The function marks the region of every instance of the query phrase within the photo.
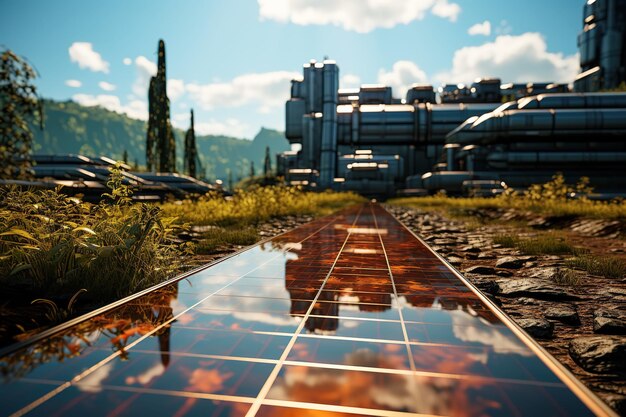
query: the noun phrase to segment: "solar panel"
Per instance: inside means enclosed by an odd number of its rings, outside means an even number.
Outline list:
[[[380,206],[368,203],[312,222],[140,295],[35,340],[6,350],[0,362],[3,378],[0,394],[2,415],[121,416],[125,415],[212,416],[333,416],[352,415],[385,416],[423,415],[558,416],[613,415],[611,411],[436,254]]]

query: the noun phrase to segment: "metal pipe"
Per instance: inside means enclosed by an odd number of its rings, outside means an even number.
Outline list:
[[[320,175],[320,179],[319,184],[321,188],[332,188],[336,171],[337,147],[337,119],[338,91],[339,81],[337,65],[332,61],[324,61],[323,72],[323,97],[321,146]]]

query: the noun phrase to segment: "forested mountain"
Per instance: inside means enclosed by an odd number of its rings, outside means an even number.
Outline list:
[[[122,159],[125,150],[128,154],[128,162],[132,165],[136,163],[141,167],[145,165],[146,122],[138,120],[98,107],[85,107],[71,101],[61,102],[46,100],[44,104],[45,122],[43,131],[36,126],[32,126],[34,137],[34,153],[45,154],[73,153],[88,156],[106,156],[116,159]],[[205,174],[210,179],[221,178],[226,180],[228,169],[232,171],[234,180],[248,176],[250,161],[254,161],[258,173],[262,167],[265,154],[265,147],[269,145],[272,156],[289,149],[289,144],[282,132],[263,128],[252,141],[233,137],[208,135],[196,137],[198,152]],[[184,131],[175,128],[177,147],[177,165],[180,171],[182,164]],[[271,162],[275,165],[275,157]]]

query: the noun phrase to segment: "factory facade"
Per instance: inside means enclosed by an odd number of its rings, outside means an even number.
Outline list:
[[[415,85],[400,99],[393,96],[391,87],[380,85],[364,85],[357,89],[339,89],[339,68],[333,60],[312,61],[304,65],[302,79],[292,81],[290,98],[286,104],[286,135],[294,150],[278,155],[278,170],[288,183],[316,189],[352,190],[366,195],[389,196],[412,190],[430,192],[442,190],[459,194],[465,181],[485,181],[504,182],[514,187],[526,187],[532,183],[547,181],[558,170],[574,181],[578,176],[588,176],[601,192],[616,193],[626,188],[611,172],[626,161],[626,93],[570,93],[567,85],[551,83],[504,84],[497,78],[478,79],[471,85],[444,85],[435,90],[429,85]],[[615,14],[622,17],[624,0],[596,0],[585,5],[585,15],[594,13],[597,30],[586,26],[580,36],[582,73],[574,83],[575,89],[585,91],[617,84],[624,79],[624,37],[615,24]],[[591,62],[584,53],[594,41],[606,46],[611,53],[598,52],[600,58],[596,79],[585,74]],[[622,55],[615,55],[617,41]]]

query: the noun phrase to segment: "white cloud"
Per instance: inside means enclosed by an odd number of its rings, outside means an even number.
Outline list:
[[[465,47],[456,51],[453,58],[452,69],[434,76],[437,81],[449,83],[464,82],[470,82],[479,77],[499,77],[504,82],[539,82],[543,81],[566,82],[571,82],[578,72],[579,64],[579,58],[577,54],[565,56],[561,53],[548,52],[545,40],[539,33],[532,33],[528,32],[518,36],[506,35],[498,36],[493,42],[489,42],[479,46]]]
[[[428,10],[435,15],[455,22],[461,9],[457,3],[448,3],[448,0],[305,0],[258,0],[260,18],[284,23],[289,22],[300,25],[325,25],[329,24],[341,27],[346,30],[366,33],[378,28],[390,28],[400,24],[408,24],[413,21],[423,19]]]
[[[132,100],[123,106],[118,96],[103,94],[99,95],[75,94],[71,99],[82,106],[99,106],[108,110],[127,115],[132,118],[142,120],[147,120],[148,113],[147,104],[145,101],[137,100]]]
[[[123,64],[128,66],[132,64],[132,59],[128,57],[127,57],[125,58],[124,58],[122,62],[123,62]]]
[[[110,91],[114,91],[116,88],[117,87],[113,84],[104,81],[100,81],[98,85],[102,90],[110,92]]]
[[[475,24],[468,29],[468,34],[473,36],[476,35],[480,35],[489,36],[491,33],[491,24],[488,20],[484,21],[484,22]]]
[[[103,59],[99,53],[93,50],[92,44],[88,42],[74,42],[68,49],[71,62],[74,62],[78,64],[80,68],[86,68],[94,72],[98,72],[109,73],[109,63]]]
[[[79,88],[82,86],[82,82],[78,80],[71,79],[65,81],[65,85],[72,88]]]
[[[135,65],[137,72],[137,77],[132,87],[132,91],[136,96],[141,97],[147,97],[148,93],[148,89],[151,77],[157,74],[157,65],[153,62],[143,56],[138,56],[135,60]]]
[[[185,92],[185,86],[183,80],[175,79],[167,79],[167,94],[170,101],[175,101],[181,97]]]
[[[359,76],[352,74],[346,74],[340,77],[340,88],[356,88],[360,87],[361,83],[361,80]]]
[[[455,3],[450,3],[446,0],[437,0],[432,8],[432,13],[437,16],[448,19],[453,22],[456,22],[457,18],[461,11],[461,9],[459,5]]]
[[[497,35],[506,35],[511,34],[512,30],[512,26],[509,24],[507,20],[501,20],[499,24],[495,29],[496,36]]]
[[[236,107],[247,105],[256,105],[260,113],[266,113],[275,108],[282,107],[290,95],[290,81],[300,76],[297,72],[278,71],[274,72],[244,74],[226,82],[220,82],[205,84],[190,83],[186,85],[186,91],[194,102],[204,110],[211,110],[215,108]]]
[[[393,93],[394,97],[404,98],[408,89],[415,83],[426,83],[428,79],[426,73],[422,70],[413,62],[404,60],[395,62],[390,72],[383,69],[381,69],[378,74],[378,83],[393,87]]]
[[[247,124],[235,118],[229,118],[225,120],[217,120],[213,118],[203,122],[203,118],[196,114],[195,117],[194,129],[197,135],[220,135],[236,137],[253,137],[258,129]],[[172,125],[177,128],[186,131],[190,125],[190,112],[172,114]]]

